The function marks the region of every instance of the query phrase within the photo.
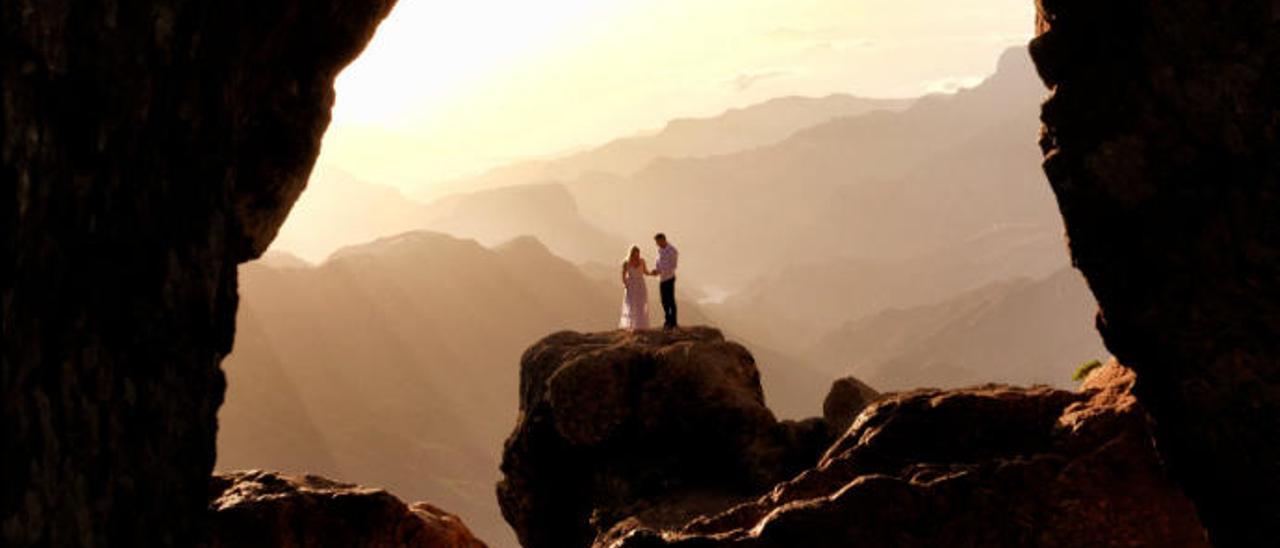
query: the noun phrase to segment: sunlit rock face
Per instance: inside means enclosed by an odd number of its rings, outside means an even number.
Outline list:
[[[1174,477],[1192,498],[1215,543],[1223,545],[1264,545],[1280,536],[1280,380],[1280,117],[1280,36],[1275,31],[1280,12],[1275,2],[1262,0],[1169,2],[1041,0],[1033,57],[1052,94],[1043,107],[1045,167],[1065,219],[1074,261],[1086,276],[1100,306],[1097,323],[1111,352],[1139,374],[1135,393],[1153,416],[1158,447]]]
[[[230,350],[236,306],[236,264],[261,254],[303,187],[329,119],[334,75],[360,51],[393,3],[389,0],[237,1],[211,3],[15,0],[0,7],[0,34],[5,42],[0,67],[0,261],[3,342],[0,347],[0,545],[193,545],[202,535],[215,442],[216,412],[225,388],[218,361]]]
[[[528,349],[522,363],[521,414],[505,451],[499,495],[504,512],[526,547],[678,547],[1009,546],[1206,546],[1203,529],[1186,497],[1166,478],[1151,443],[1146,414],[1131,393],[1133,373],[1115,364],[1096,370],[1080,392],[992,385],[952,391],[926,390],[878,395],[851,378],[835,383],[829,402],[874,398],[836,439],[821,435],[833,429],[825,418],[798,423],[776,423],[759,396],[758,373],[749,353],[709,329],[674,332],[581,334],[561,332]]]
[[[209,548],[270,548],[283,547],[334,548],[485,548],[460,519],[427,503],[406,504],[385,491],[336,482],[319,476],[296,477],[260,471],[248,471],[214,475],[212,482],[210,508],[211,534]]]

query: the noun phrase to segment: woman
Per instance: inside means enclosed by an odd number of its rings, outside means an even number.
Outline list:
[[[646,262],[641,256],[640,247],[633,246],[627,259],[622,265],[621,277],[625,292],[624,300],[621,313],[620,328],[631,330],[648,329],[649,325],[647,288],[644,276],[649,272]]]

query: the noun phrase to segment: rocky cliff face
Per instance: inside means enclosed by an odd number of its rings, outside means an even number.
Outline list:
[[[522,358],[519,421],[505,448],[498,494],[503,513],[526,548],[564,548],[588,545],[622,522],[661,528],[672,527],[705,512],[720,510],[748,499],[815,462],[831,439],[824,421],[778,422],[765,405],[758,371],[750,353],[710,328],[590,334],[564,332],[548,337],[530,348]]]
[[[1275,2],[1258,0],[1150,2],[1039,0],[1039,32],[1031,51],[1052,94],[1043,108],[1045,167],[1066,222],[1074,262],[1084,273],[1100,305],[1097,324],[1110,351],[1139,374],[1135,393],[1153,416],[1158,447],[1174,475],[1194,501],[1217,545],[1264,545],[1280,536],[1280,397],[1280,177],[1280,41],[1275,30],[1280,13]]]
[[[1207,545],[1189,501],[1166,479],[1150,441],[1146,414],[1130,392],[1135,376],[1115,363],[1094,372],[1081,392],[992,385],[956,391],[924,390],[878,397],[850,379],[837,382],[828,401],[832,417],[858,417],[832,442],[820,434],[830,424],[824,418],[797,424],[775,422],[759,397],[758,376],[751,356],[710,329],[672,333],[553,335],[529,349],[522,363],[521,417],[506,447],[499,493],[505,514],[527,547],[794,546],[1056,546]],[[851,412],[840,403],[874,399],[867,408]]]
[[[233,1],[213,3],[15,0],[0,7],[0,120],[0,300],[3,304],[0,351],[0,545],[192,545],[201,535],[214,452],[217,410],[225,386],[218,365],[231,346],[236,303],[236,264],[261,254],[303,187],[329,118],[334,75],[359,52],[393,2],[389,0]]]
[[[212,529],[210,548],[269,548],[292,547],[323,548],[384,547],[420,548],[486,548],[457,517],[425,503],[407,505],[385,491],[336,482],[317,476],[293,477],[257,471],[216,474],[212,480],[210,509]]]

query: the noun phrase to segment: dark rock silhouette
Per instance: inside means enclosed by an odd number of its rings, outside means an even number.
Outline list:
[[[723,509],[754,496],[815,462],[831,439],[821,418],[803,422],[778,421],[765,405],[757,369],[750,352],[709,328],[685,328],[676,330],[587,334],[562,332],[543,339],[526,352],[521,363],[520,416],[515,430],[506,442],[498,494],[503,513],[526,548],[586,546],[621,521],[663,527],[681,523],[701,513]]]
[[[528,350],[522,364],[522,414],[506,449],[499,493],[505,514],[526,547],[749,546],[753,547],[896,546],[1057,546],[1206,545],[1203,531],[1188,500],[1165,477],[1150,441],[1146,415],[1130,392],[1135,376],[1115,363],[1094,372],[1080,392],[990,385],[953,391],[923,390],[882,396],[863,410],[849,429],[828,447],[816,429],[829,427],[823,419],[779,425],[759,398],[758,377],[751,356],[710,329],[665,333],[556,334]],[[874,397],[857,381],[836,382],[829,403]],[[820,461],[809,461],[815,442],[826,447]]]
[[[674,546],[828,547],[867,546],[1208,546],[1189,501],[1164,477],[1151,444],[1144,413],[1129,392],[1135,376],[1115,363],[1094,373],[1079,394],[1042,387],[1027,389],[995,385],[949,391],[924,390],[892,395],[872,405],[850,431],[829,449],[818,466],[774,488],[768,495],[718,515],[697,519],[662,541],[655,531],[638,528],[619,534],[621,547]]]
[[[1275,27],[1276,3],[1256,0],[1155,2],[1043,0],[1039,4],[1039,34],[1032,49],[1040,74],[1053,92],[1043,107],[1045,167],[1066,223],[1073,259],[1085,276],[1101,307],[1096,322],[1110,351],[1139,374],[1135,393],[1154,418],[1156,443],[1174,478],[1186,488],[1217,545],[1270,545],[1280,533],[1280,349],[1280,139],[1275,113],[1280,109],[1280,52]]]
[[[202,538],[222,377],[216,365],[231,347],[237,264],[260,254],[302,188],[328,117],[333,75],[358,52],[392,2],[223,2],[216,7],[165,0],[141,4],[14,1],[0,10],[0,30],[6,43],[0,68],[0,147],[0,300],[3,304],[0,436],[0,542],[9,547],[35,544],[188,545]],[[1102,306],[1098,322],[1109,348],[1140,375],[1134,390],[1154,416],[1159,447],[1220,545],[1267,543],[1280,530],[1280,421],[1280,358],[1280,238],[1274,220],[1279,203],[1275,113],[1280,96],[1272,3],[1255,0],[1157,3],[1043,0],[1035,58],[1054,95],[1044,108],[1046,168],[1067,224],[1073,255]],[[1086,400],[1054,391],[991,389],[976,400],[1032,411],[1016,426],[1068,425],[1043,437],[988,448],[1012,454],[1081,447],[1108,423],[1135,424],[1099,390]],[[838,505],[865,488],[901,497],[903,477],[964,493],[998,498],[1037,466],[1056,467],[1057,459],[1018,458],[981,475],[918,476],[906,460],[866,464],[887,471],[822,499]],[[791,451],[778,449],[776,459],[742,451],[707,477],[694,477],[672,464],[674,484],[757,488],[785,470]],[[1103,464],[1061,470],[1086,477],[1040,487],[1130,485],[1107,474],[1155,464],[1152,455],[1109,458],[1110,451],[1147,445],[1113,440],[1091,456]],[[795,505],[762,524],[760,542],[824,525],[818,505]],[[937,526],[958,541],[983,535],[987,526],[1016,537],[1023,514],[982,514],[1001,499],[975,509],[970,536]],[[525,417],[536,437],[518,442],[565,447],[552,420],[553,403],[542,397]],[[711,431],[711,441],[732,449],[769,421],[751,405],[725,406],[746,412],[742,430]],[[596,522],[638,542],[661,542],[643,531],[659,521],[615,522],[623,507],[614,504]],[[825,425],[804,422],[755,439],[777,449]],[[532,504],[548,493],[546,486],[507,484],[509,501]],[[864,418],[891,406],[951,401],[942,393],[879,401]],[[565,483],[565,497],[624,492],[583,481]],[[588,475],[642,493],[625,475],[584,469]],[[873,524],[881,536],[910,515],[910,505]],[[951,458],[974,442],[956,434],[958,447],[914,447]],[[548,453],[526,452],[511,473],[526,474]],[[568,439],[587,443],[610,429],[574,427]],[[591,535],[575,521],[548,524],[577,540]],[[1119,510],[1089,514],[1130,523]],[[999,442],[998,432],[978,428],[972,435]],[[589,462],[571,445],[566,464]],[[594,457],[622,454],[588,444]],[[727,522],[708,518],[700,528],[728,527]],[[558,463],[565,478],[579,481],[578,472]],[[515,505],[515,516],[539,507]]]
[[[879,393],[863,382],[853,377],[846,377],[834,381],[828,394],[824,400],[822,408],[824,418],[835,436],[839,436],[844,433],[866,406],[880,397]]]
[[[268,472],[250,471],[214,475],[212,482],[211,519],[211,548],[270,548],[291,546],[317,548],[403,547],[408,548],[485,548],[458,518],[427,503],[406,504],[385,491],[336,482],[317,476],[292,477]]]
[[[334,76],[364,47],[392,0],[232,1],[212,5],[168,0],[142,3],[14,1],[0,7],[0,32],[5,44],[0,65],[0,148],[0,302],[4,302],[0,351],[0,545],[190,546],[200,541],[214,456],[216,415],[225,387],[218,364],[231,348],[236,307],[236,265],[262,253],[303,187],[329,120]]]

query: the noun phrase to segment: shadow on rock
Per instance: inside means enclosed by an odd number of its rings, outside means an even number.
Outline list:
[[[1166,479],[1152,444],[1147,415],[1131,394],[1135,375],[1115,362],[1094,371],[1079,392],[991,385],[959,390],[922,390],[881,396],[855,379],[837,380],[827,400],[825,419],[779,423],[764,405],[758,372],[750,353],[708,328],[672,332],[556,334],[532,346],[522,360],[521,415],[505,449],[499,497],[505,515],[526,547],[788,547],[981,545],[1096,546],[1206,546],[1204,531],[1186,497]]]

